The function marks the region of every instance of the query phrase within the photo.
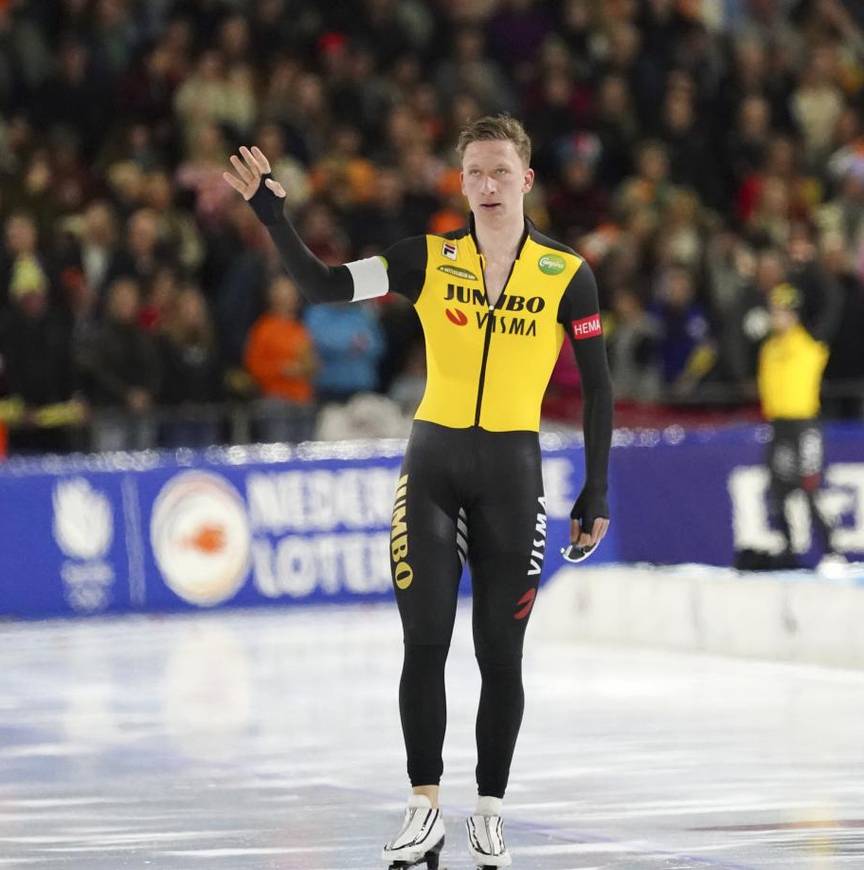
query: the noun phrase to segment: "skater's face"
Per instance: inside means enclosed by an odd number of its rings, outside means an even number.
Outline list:
[[[523,197],[533,186],[534,172],[523,162],[511,140],[482,140],[469,143],[464,151],[462,170],[460,177],[463,192],[477,221],[496,224],[516,215],[523,217]]]

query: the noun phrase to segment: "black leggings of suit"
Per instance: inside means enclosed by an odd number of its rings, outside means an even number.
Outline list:
[[[400,475],[391,530],[391,570],[404,633],[405,655],[399,695],[410,782],[415,786],[438,784],[443,771],[442,748],[446,725],[444,670],[456,613],[458,587],[466,553],[471,570],[473,586],[473,636],[482,685],[476,725],[478,794],[500,797],[504,796],[524,706],[521,666],[524,635],[540,577],[546,543],[546,518],[538,437],[534,431],[489,432],[479,428],[454,429],[423,421],[415,421]]]
[[[812,523],[824,552],[833,552],[830,527],[817,505],[815,497],[820,485],[823,463],[823,447],[821,433],[815,420],[775,420],[772,424],[772,439],[768,446],[766,461],[770,472],[770,481],[767,495],[768,499],[769,514],[784,537],[786,550],[791,552],[791,532],[786,512],[786,501],[791,494],[799,490],[803,492],[808,503]]]

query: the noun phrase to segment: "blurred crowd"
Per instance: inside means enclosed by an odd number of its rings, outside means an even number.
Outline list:
[[[524,120],[532,138],[538,181],[526,204],[535,225],[583,254],[597,274],[618,402],[745,402],[752,399],[757,350],[768,329],[765,294],[787,280],[804,294],[804,323],[831,346],[829,412],[858,418],[864,370],[864,3],[848,0],[350,0],[0,0],[0,357],[0,411],[12,450],[99,449],[209,443],[234,437],[299,439],[315,433],[321,405],[378,393],[407,416],[420,398],[424,380],[422,333],[411,306],[396,295],[363,304],[305,308],[253,213],[221,176],[238,144],[257,144],[268,156],[305,242],[328,264],[369,256],[406,235],[454,230],[466,221],[454,144],[461,125],[479,114],[507,111]],[[579,390],[573,362],[563,354],[553,377],[550,399]],[[225,407],[245,410],[243,433],[226,429]],[[383,418],[380,403],[366,417]]]

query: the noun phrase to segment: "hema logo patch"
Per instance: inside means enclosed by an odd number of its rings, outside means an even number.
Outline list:
[[[575,340],[585,339],[601,335],[602,333],[602,328],[599,314],[595,314],[588,317],[572,321],[572,334]]]

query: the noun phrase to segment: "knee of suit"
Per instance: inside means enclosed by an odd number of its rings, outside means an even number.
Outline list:
[[[508,672],[516,672],[521,673],[522,665],[522,655],[521,650],[514,653],[505,653],[501,651],[494,651],[479,653],[476,656],[481,675],[487,675],[494,676]]]
[[[435,625],[427,621],[419,621],[415,625],[406,620],[403,624],[403,642],[405,646],[438,646],[449,648],[453,631],[452,626],[443,624]]]
[[[449,645],[439,644],[427,644],[405,643],[404,648],[404,660],[407,665],[428,670],[443,670],[449,651]]]

